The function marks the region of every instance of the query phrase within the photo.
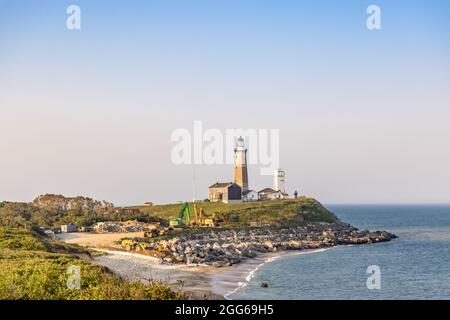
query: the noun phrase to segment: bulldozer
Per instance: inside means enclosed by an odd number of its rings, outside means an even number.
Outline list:
[[[173,227],[181,227],[186,225],[190,225],[191,222],[190,217],[190,211],[188,202],[185,202],[179,212],[179,216],[177,220],[170,220],[169,224]],[[184,225],[183,220],[184,218],[186,212],[186,219],[187,223],[185,224]]]

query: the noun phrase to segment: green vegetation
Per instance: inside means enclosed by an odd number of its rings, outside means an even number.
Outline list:
[[[267,225],[282,227],[300,225],[323,222],[333,222],[337,221],[336,216],[325,208],[317,200],[310,198],[301,198],[297,199],[293,199],[266,201],[250,202],[246,202],[235,204],[227,204],[219,202],[202,202],[196,203],[198,208],[203,208],[206,217],[217,218],[221,221],[221,226],[229,228],[237,228]],[[145,206],[132,207],[140,210],[147,216],[158,218],[166,221],[178,218],[178,212],[182,204],[171,204],[167,205]],[[195,217],[193,207],[193,203],[189,203],[191,210],[191,218]]]
[[[159,220],[154,217],[147,215],[137,215],[110,208],[99,210],[93,210],[81,207],[68,209],[57,207],[51,205],[47,206],[39,206],[35,203],[25,203],[3,202],[0,208],[0,226],[15,228],[24,228],[37,230],[39,227],[46,228],[59,228],[62,224],[75,223],[78,227],[85,226],[89,226],[97,222],[106,221],[124,221],[138,219],[144,222],[154,222]]]
[[[32,231],[22,229],[0,228],[0,299],[104,299],[108,300],[123,299],[176,299],[185,298],[181,294],[171,291],[167,286],[155,281],[148,284],[144,284],[140,282],[128,282],[112,274],[105,268],[89,262],[89,251],[73,245],[69,247],[61,243],[50,240]],[[80,267],[81,280],[79,289],[70,289],[67,285],[70,276],[67,272],[69,266],[76,266]]]
[[[48,243],[38,238],[37,236],[30,232],[25,230],[14,229],[0,228],[0,249],[22,250],[33,251],[31,250],[40,251],[46,251],[48,248]]]
[[[177,219],[181,204],[131,207],[138,210],[126,210],[115,209],[111,204],[82,197],[70,198],[52,195],[46,195],[38,198],[31,203],[18,203],[4,202],[0,203],[0,299],[176,299],[185,298],[182,294],[171,291],[169,287],[158,282],[151,282],[147,285],[140,282],[128,282],[112,274],[105,268],[91,263],[91,258],[95,253],[76,245],[71,245],[48,238],[42,234],[42,228],[57,228],[62,224],[72,222],[80,226],[87,226],[100,221],[117,221],[136,220],[144,222],[159,222],[166,227],[171,219]],[[212,218],[219,222],[221,228],[251,228],[269,225],[276,227],[287,227],[325,222],[336,222],[337,218],[312,197],[286,200],[251,202],[235,204],[204,202],[196,203],[197,208],[203,208],[204,218]],[[81,289],[71,289],[66,285],[70,275],[67,271],[69,266],[79,266],[81,273]],[[197,228],[178,229],[157,238],[169,238],[187,232],[209,232],[211,229]],[[189,203],[191,210],[191,218],[195,218],[193,203]]]
[[[61,196],[45,195],[30,203],[16,203],[4,202],[0,208],[0,226],[15,228],[24,228],[36,230],[40,227],[47,228],[59,228],[61,224],[74,223],[79,227],[92,225],[97,222],[106,221],[118,221],[137,220],[143,222],[159,222],[163,225],[168,225],[170,220],[177,219],[182,203],[176,204],[129,207],[139,211],[115,209],[108,205],[103,207],[96,205],[91,206],[72,205],[67,210],[67,202],[81,201],[91,203],[100,203],[89,199],[80,197],[74,198],[65,198]],[[286,226],[303,225],[310,223],[327,222],[336,221],[336,217],[313,198],[301,198],[297,199],[249,202],[234,204],[227,204],[219,202],[196,202],[198,208],[202,208],[204,212],[204,218],[218,218],[222,227],[236,228],[255,227],[268,224],[282,227]],[[191,218],[195,218],[193,203],[189,203],[191,214]]]

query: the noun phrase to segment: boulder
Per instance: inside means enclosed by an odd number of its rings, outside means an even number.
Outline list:
[[[265,246],[269,249],[273,249],[274,247],[273,242],[268,240],[264,242],[264,246]]]

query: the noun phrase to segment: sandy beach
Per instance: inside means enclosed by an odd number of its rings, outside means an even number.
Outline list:
[[[160,260],[155,258],[134,253],[106,250],[100,250],[106,253],[105,255],[93,258],[95,262],[106,267],[118,275],[128,280],[136,280],[147,281],[150,279],[158,280],[168,284],[175,290],[181,290],[192,299],[232,299],[232,294],[247,284],[252,278],[254,273],[263,265],[280,257],[289,255],[295,253],[284,252],[264,254],[240,264],[227,267],[219,268],[203,265],[173,265],[161,264]]]
[[[285,258],[293,255],[306,254],[328,250],[329,248],[279,251],[268,253],[260,253],[255,258],[247,259],[241,263],[226,267],[217,268],[209,265],[193,264],[167,264],[158,258],[133,252],[125,251],[117,242],[121,238],[139,236],[139,233],[66,233],[56,235],[57,238],[69,243],[75,243],[104,253],[104,255],[97,256],[92,258],[95,263],[106,267],[114,273],[127,280],[137,280],[145,282],[154,279],[170,285],[174,291],[182,291],[191,299],[232,299],[235,293],[246,286],[253,277],[256,271],[265,264],[281,258]]]
[[[98,233],[75,232],[55,235],[61,240],[105,252],[102,256],[95,255],[91,259],[127,280],[138,280],[143,281],[158,280],[169,285],[176,291],[181,291],[193,299],[236,299],[243,296],[244,292],[235,294],[241,289],[246,287],[256,272],[268,262],[289,256],[323,251],[338,245],[366,244],[389,241],[396,238],[394,234],[384,231],[376,231],[360,230],[340,221],[327,224],[314,224],[278,230],[269,228],[245,229],[233,230],[221,229],[195,234],[187,233],[183,236],[161,241],[147,242],[144,251],[126,250],[119,241],[124,238],[138,238],[143,236],[143,232],[117,233],[112,232]],[[252,288],[259,290],[278,285],[276,283],[252,283]]]
[[[147,281],[151,279],[158,280],[168,284],[176,291],[181,290],[192,299],[230,299],[231,295],[246,284],[251,278],[253,273],[262,265],[289,253],[283,252],[263,254],[239,264],[228,267],[216,268],[205,265],[173,265],[163,264],[160,259],[136,253],[132,253],[122,250],[115,242],[125,237],[138,236],[131,233],[106,233],[102,234],[90,233],[66,233],[57,235],[58,239],[70,243],[75,243],[104,253],[104,255],[91,258],[98,264],[106,267],[114,273],[127,280],[134,280]]]
[[[127,280],[136,280],[147,281],[152,279],[161,281],[171,286],[174,291],[181,290],[192,299],[224,299],[221,295],[213,292],[212,285],[212,277],[221,270],[208,266],[167,265],[160,263],[159,259],[133,253],[108,251],[105,255],[93,258],[95,262],[106,267],[116,274]]]
[[[147,281],[150,279],[158,280],[168,284],[175,290],[181,290],[192,299],[212,299],[217,300],[227,299],[232,300],[234,293],[246,286],[260,267],[277,259],[284,258],[294,255],[307,254],[329,250],[327,249],[308,250],[298,251],[283,251],[274,253],[262,254],[255,258],[249,259],[242,263],[228,267],[219,268],[203,265],[173,265],[161,264],[160,260],[155,258],[134,253],[105,250],[106,255],[94,258],[95,262],[108,268],[115,273],[128,280],[136,280]]]

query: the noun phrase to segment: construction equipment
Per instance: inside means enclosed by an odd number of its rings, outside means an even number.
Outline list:
[[[142,236],[145,238],[153,238],[159,236],[165,232],[163,228],[161,228],[160,223],[161,222],[157,222],[152,224],[150,224],[147,229],[148,230],[143,231],[143,232]]]
[[[186,211],[186,218],[187,222],[186,225],[188,225],[190,224],[190,211],[188,202],[185,202],[179,212],[179,216],[177,220],[170,220],[170,226],[176,227],[180,227],[185,225],[183,222],[183,219]]]
[[[121,243],[122,247],[126,248],[127,251],[140,251],[138,250],[145,251],[146,249],[146,244],[142,242],[131,240],[133,239],[123,239]]]
[[[205,218],[204,220],[203,215],[203,208],[197,208],[196,204],[194,204],[194,210],[196,218],[195,223],[195,224],[199,226],[210,227],[214,227],[214,221],[211,219]]]

